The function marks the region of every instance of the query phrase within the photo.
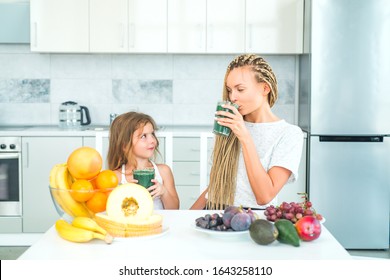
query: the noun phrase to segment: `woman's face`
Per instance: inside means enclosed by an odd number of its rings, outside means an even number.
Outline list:
[[[133,148],[132,150],[135,157],[147,159],[151,158],[156,148],[157,141],[154,135],[154,131],[153,127],[151,123],[147,123],[145,126],[138,129],[134,132],[132,141],[133,143]]]
[[[268,104],[267,96],[270,91],[268,85],[264,82],[257,82],[255,78],[255,74],[248,65],[243,67],[235,68],[231,70],[227,77],[226,82],[226,86],[229,96],[230,101],[235,103],[239,105],[239,111],[241,115],[245,116],[260,110],[263,104]]]

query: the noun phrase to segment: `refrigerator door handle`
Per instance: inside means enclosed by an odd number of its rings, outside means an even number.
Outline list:
[[[319,141],[322,142],[375,142],[376,143],[383,142],[383,140],[384,136],[320,136],[320,137]]]

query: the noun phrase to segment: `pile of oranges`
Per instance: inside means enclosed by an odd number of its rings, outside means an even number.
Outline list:
[[[118,183],[118,178],[114,171],[106,169],[107,170],[102,170],[103,161],[101,155],[94,149],[90,147],[82,147],[73,151],[69,156],[67,161],[67,165],[69,172],[73,178],[72,177],[71,190],[72,190],[71,194],[74,200],[85,203],[89,210],[95,213],[106,211],[106,204],[108,196],[113,188],[117,187]]]

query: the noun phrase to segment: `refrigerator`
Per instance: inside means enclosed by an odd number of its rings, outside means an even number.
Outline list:
[[[312,0],[305,2],[305,52],[299,59],[300,94],[299,99],[299,125],[308,132],[308,179],[307,191],[316,211],[324,216],[326,220],[324,225],[346,249],[389,249],[390,191],[390,0]]]

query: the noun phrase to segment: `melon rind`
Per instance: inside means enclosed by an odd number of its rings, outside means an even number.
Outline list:
[[[152,215],[154,206],[153,203],[153,199],[150,194],[148,190],[142,186],[134,183],[127,183],[119,186],[114,189],[110,194],[107,200],[106,209],[107,216],[111,217],[115,219],[119,219],[130,222],[130,221],[143,220],[147,219]],[[134,198],[137,202],[139,207],[136,214],[131,216],[126,216],[122,208],[122,201],[125,199],[130,197]]]

